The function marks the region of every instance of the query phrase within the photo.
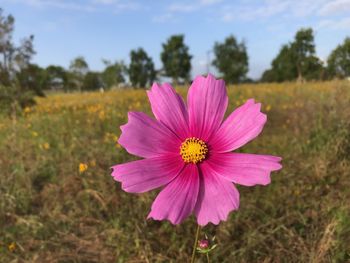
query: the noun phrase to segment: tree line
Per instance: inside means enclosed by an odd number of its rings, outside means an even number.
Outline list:
[[[33,95],[44,96],[44,90],[59,89],[65,91],[86,91],[124,86],[128,83],[135,88],[142,88],[150,86],[154,81],[161,77],[170,77],[174,85],[190,82],[191,62],[192,56],[185,42],[184,35],[172,35],[163,43],[160,57],[162,64],[161,69],[156,69],[152,59],[142,47],[129,51],[130,61],[128,66],[122,61],[115,61],[103,60],[105,68],[99,72],[90,70],[89,66],[84,57],[79,56],[72,60],[68,69],[54,64],[44,68],[32,63],[32,57],[36,54],[33,43],[34,36],[25,37],[17,46],[13,41],[13,36],[15,20],[12,15],[4,15],[3,9],[0,9],[0,97],[1,105],[13,105],[15,101],[17,106],[24,107],[33,103]],[[322,61],[317,57],[315,49],[314,34],[312,28],[302,28],[295,35],[292,41],[283,45],[271,63],[271,67],[263,73],[259,81],[266,82],[325,80],[336,78],[345,78],[350,76],[350,37],[347,38],[333,50],[326,61]],[[249,69],[247,48],[245,41],[238,41],[235,36],[230,35],[222,42],[215,42],[212,51],[213,59],[210,63],[215,67],[227,83],[233,84],[252,81],[246,76]]]
[[[321,61],[316,54],[313,30],[310,28],[301,28],[295,35],[293,41],[282,46],[277,56],[273,60],[271,64],[271,68],[265,71],[261,77],[261,81],[266,82],[300,81],[313,80],[328,80],[336,78],[343,78],[350,77],[350,37],[345,38],[344,42],[336,47],[331,53],[326,61]]]

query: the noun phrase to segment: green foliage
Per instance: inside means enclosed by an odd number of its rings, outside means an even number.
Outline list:
[[[54,65],[51,65],[46,68],[47,88],[47,89],[68,91],[69,89],[69,80],[68,75],[66,71],[63,67]]]
[[[339,211],[337,211],[336,218],[338,222],[335,232],[336,232],[336,238],[337,240],[335,245],[337,249],[333,256],[336,262],[349,262],[350,260],[350,250],[348,246],[349,246],[350,242],[350,209],[339,209]]]
[[[304,62],[302,67],[303,71],[302,75],[305,80],[325,80],[327,76],[326,75],[326,70],[324,66],[322,61],[317,57],[315,56],[310,56]]]
[[[83,83],[85,75],[86,75],[89,69],[88,63],[85,61],[84,57],[80,56],[71,61],[69,69],[70,72],[69,77],[70,86],[73,86],[80,91],[82,88]]]
[[[0,102],[1,106],[0,108],[0,112],[11,113],[19,111],[24,107],[31,106],[35,103],[34,96],[39,96],[43,97],[45,96],[43,91],[47,84],[46,71],[37,65],[33,64],[30,64],[23,68],[16,74],[12,84],[8,85],[9,86],[0,85]]]
[[[224,80],[228,83],[238,83],[243,81],[246,79],[246,75],[248,71],[248,56],[246,48],[244,41],[239,44],[235,37],[231,35],[232,36],[227,37],[223,43],[215,42],[214,49],[215,59],[213,60],[213,64],[223,75]]]
[[[69,69],[74,73],[81,75],[85,75],[88,71],[89,67],[84,57],[80,56],[77,57],[71,61]]]
[[[44,96],[44,90],[47,88],[48,84],[48,80],[46,70],[35,64],[29,64],[28,66],[24,68],[17,74],[17,78],[18,84],[21,88],[25,90],[32,91],[37,95],[40,96]]]
[[[22,39],[21,42],[20,46],[16,48],[16,51],[14,55],[14,60],[15,70],[19,70],[25,68],[30,62],[32,58],[36,53],[33,46],[34,36],[32,35],[27,38]]]
[[[18,86],[6,86],[0,85],[0,113],[11,114],[15,113],[20,112],[22,108],[29,106],[31,106],[35,104],[34,97],[35,94],[30,90],[23,90]]]
[[[347,37],[342,44],[338,45],[331,53],[328,59],[328,67],[327,69],[330,75],[330,77],[335,77],[339,78],[350,77],[350,37]]]
[[[33,95],[43,95],[42,90],[42,73],[39,67],[34,65],[30,64],[31,59],[35,53],[33,45],[34,37],[32,35],[27,38],[22,39],[21,43],[17,47],[13,42],[13,36],[15,25],[15,20],[12,15],[4,16],[2,9],[0,7],[0,86],[0,104],[3,111],[12,112],[19,107],[24,107],[33,103],[34,103]]]
[[[116,62],[113,64],[107,62],[106,64],[106,68],[104,70],[101,74],[102,80],[103,81],[106,88],[110,88],[117,85],[125,82],[125,75],[127,71],[127,67],[125,66],[123,62]]]
[[[0,60],[1,58],[0,65],[0,76],[1,76],[0,80],[2,85],[11,85],[11,79],[10,77],[12,73],[13,63],[13,54],[16,49],[12,41],[13,34],[15,21],[14,17],[12,15],[4,16],[3,13],[3,9],[0,9],[0,25],[1,29],[0,40],[0,55],[1,53]]]
[[[296,34],[295,37],[294,42],[291,43],[291,49],[296,65],[298,75],[298,79],[302,79],[308,69],[306,65],[308,63],[308,59],[313,57],[315,54],[315,46],[314,41],[313,30],[310,28],[305,29],[301,28]]]
[[[130,53],[130,64],[128,70],[130,82],[132,83],[133,87],[140,88],[145,88],[147,84],[148,85],[150,86],[154,81],[156,78],[156,73],[154,67],[153,61],[152,60],[142,48],[140,48],[136,50],[132,50]]]
[[[0,83],[4,85],[8,85],[13,84],[13,76],[19,71],[24,68],[29,64],[32,57],[36,53],[33,46],[34,36],[32,35],[27,38],[23,38],[17,47],[13,41],[13,37],[15,25],[15,20],[12,15],[4,16],[3,11],[0,7],[0,26],[1,30],[0,37],[0,70],[1,76]]]
[[[272,68],[265,71],[264,72],[261,79],[262,82],[280,82],[293,79],[295,78],[296,72],[295,66],[292,59],[290,58],[290,54],[291,54],[289,46],[285,45],[283,45],[278,55],[272,62]]]
[[[103,86],[103,85],[100,74],[96,72],[88,72],[85,76],[83,83],[82,90],[85,91],[90,91],[97,90],[104,87]]]
[[[189,50],[188,46],[184,42],[184,35],[173,35],[168,39],[166,43],[162,44],[163,49],[160,56],[163,64],[164,75],[171,78],[174,84],[178,84],[180,80],[184,81],[188,81],[190,77],[191,63],[192,56],[189,54]]]
[[[316,56],[313,32],[311,28],[300,29],[296,34],[293,42],[283,45],[278,55],[271,63],[271,69],[265,71],[262,76],[261,80],[264,82],[279,82],[296,80],[300,81],[307,80],[322,80],[324,77],[324,68],[322,63]]]

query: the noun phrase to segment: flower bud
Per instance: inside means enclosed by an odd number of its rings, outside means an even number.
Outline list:
[[[204,240],[200,240],[198,243],[198,247],[201,249],[208,249],[209,247],[209,241],[206,239],[202,239]]]

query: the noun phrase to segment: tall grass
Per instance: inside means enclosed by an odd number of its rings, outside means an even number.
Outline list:
[[[110,175],[110,167],[114,164],[134,160],[115,142],[120,134],[119,126],[127,122],[127,111],[144,111],[151,114],[145,91],[139,90],[122,90],[103,93],[69,94],[50,95],[47,99],[38,99],[35,107],[25,109],[18,118],[0,117],[0,262],[187,262],[190,257],[196,222],[192,217],[179,226],[173,226],[169,223],[145,220],[153,199],[159,191],[138,195],[124,193]],[[272,174],[272,184],[268,186],[240,187],[241,199],[240,209],[230,215],[228,221],[217,226],[209,225],[203,229],[210,236],[216,235],[219,245],[211,256],[213,262],[346,262],[350,260],[350,86],[347,82],[330,82],[326,83],[245,85],[229,87],[229,112],[251,97],[263,103],[263,109],[268,115],[268,122],[261,136],[240,151],[283,156],[283,170]],[[187,89],[179,87],[179,92],[185,96]],[[79,164],[84,164],[86,170],[79,170]],[[199,262],[205,262],[205,258],[199,258]],[[14,241],[15,248],[9,246]]]

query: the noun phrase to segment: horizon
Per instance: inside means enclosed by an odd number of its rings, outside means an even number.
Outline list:
[[[34,34],[34,46],[37,53],[32,61],[43,67],[50,65],[58,65],[68,68],[70,61],[79,56],[84,56],[91,70],[99,71],[105,68],[102,59],[123,61],[128,64],[130,50],[142,47],[153,60],[157,69],[161,68],[160,56],[162,45],[172,34],[184,34],[191,55],[193,55],[191,76],[207,73],[208,53],[216,42],[222,42],[230,35],[234,35],[238,41],[245,40],[249,57],[249,67],[248,78],[259,79],[264,70],[269,68],[272,60],[278,53],[282,45],[290,42],[299,28],[313,27],[314,32],[317,56],[324,62],[332,50],[350,35],[350,17],[345,16],[350,10],[350,0],[338,0],[334,1],[324,0],[313,1],[307,0],[297,4],[290,0],[277,1],[273,0],[258,1],[252,0],[240,0],[234,5],[224,0],[198,0],[191,4],[175,1],[158,1],[147,3],[139,1],[105,0],[70,1],[62,0],[0,0],[5,15],[13,14],[15,21],[14,42],[18,43],[20,39]],[[216,73],[214,67],[210,65],[210,72]]]

